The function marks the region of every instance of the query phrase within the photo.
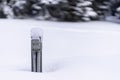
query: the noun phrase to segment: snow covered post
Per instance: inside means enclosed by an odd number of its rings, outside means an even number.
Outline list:
[[[31,35],[31,64],[32,72],[42,72],[42,39],[43,31],[42,30],[38,28],[34,28],[33,30],[32,28]]]

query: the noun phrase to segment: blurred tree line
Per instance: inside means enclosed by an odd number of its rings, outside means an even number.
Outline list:
[[[32,18],[49,20],[69,21],[82,21],[99,20],[103,20],[107,17],[105,16],[117,16],[115,17],[120,18],[120,0],[0,0],[0,18],[21,18],[19,19],[27,18]]]

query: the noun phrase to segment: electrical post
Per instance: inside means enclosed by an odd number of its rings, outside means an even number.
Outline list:
[[[31,39],[31,68],[32,70],[30,71],[35,72],[42,72],[42,33],[40,32],[43,32],[39,29],[32,29],[31,34],[32,32]]]

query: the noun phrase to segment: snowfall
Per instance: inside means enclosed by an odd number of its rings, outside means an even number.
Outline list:
[[[109,22],[100,21],[86,22],[77,22],[73,23],[65,22],[51,22],[47,21],[27,20],[15,20],[7,19],[9,20],[1,19],[0,22],[0,80],[120,80],[120,24],[113,23]],[[41,73],[31,72],[31,30],[36,28],[41,30],[42,30],[43,40],[43,72]]]

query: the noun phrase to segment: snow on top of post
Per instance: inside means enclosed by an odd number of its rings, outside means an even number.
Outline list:
[[[33,28],[31,31],[31,35],[32,39],[39,39],[41,37],[42,39],[43,34],[43,30],[39,28]]]

